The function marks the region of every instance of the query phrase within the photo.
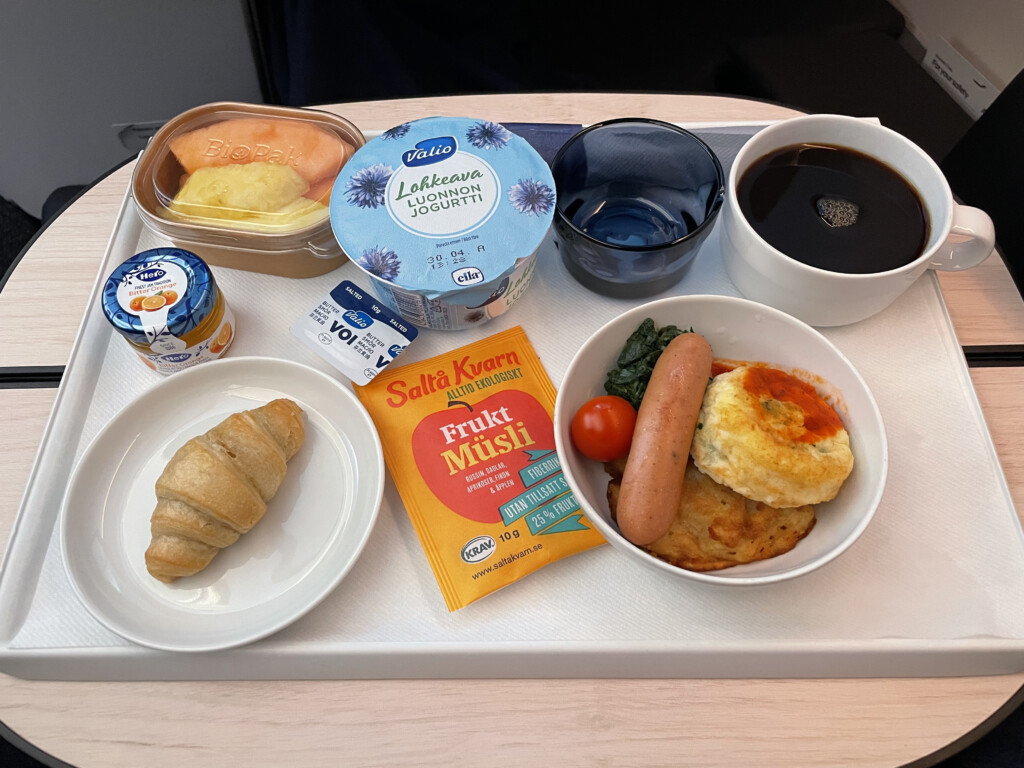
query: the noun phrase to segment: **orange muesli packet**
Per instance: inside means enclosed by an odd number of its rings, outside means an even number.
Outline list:
[[[592,547],[605,541],[584,516],[564,477],[555,448],[553,425],[555,389],[523,330],[519,326],[427,360],[385,370],[368,385],[354,389],[370,413],[381,436],[385,459],[450,611],[454,611],[557,560]]]

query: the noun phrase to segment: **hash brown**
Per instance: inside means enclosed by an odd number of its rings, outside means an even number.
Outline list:
[[[786,509],[775,509],[763,503],[750,500],[709,478],[689,462],[686,469],[683,492],[676,516],[668,532],[642,549],[675,566],[694,571],[711,571],[774,557],[789,551],[813,529],[816,520],[814,507],[809,505]],[[624,461],[605,465],[612,477],[608,487],[608,500],[613,519],[616,515],[617,499]]]

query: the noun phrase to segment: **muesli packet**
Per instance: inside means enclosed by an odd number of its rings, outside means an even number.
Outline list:
[[[603,539],[583,514],[563,475],[555,448],[553,425],[555,389],[522,328],[518,326],[434,358],[385,370],[366,386],[353,388],[374,419],[382,440],[384,456],[450,611],[456,610],[555,561],[603,543]]]

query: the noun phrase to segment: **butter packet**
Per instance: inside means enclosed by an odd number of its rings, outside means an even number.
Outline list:
[[[580,509],[564,477],[555,448],[553,425],[555,389],[523,330],[516,327],[434,358],[385,370],[365,386],[353,388],[370,413],[381,436],[385,459],[450,611],[455,611],[557,560],[601,544],[604,540]]]
[[[395,359],[417,337],[418,329],[398,317],[351,281],[343,281],[306,314],[294,322],[290,330],[294,337],[345,375],[355,384],[366,384]]]

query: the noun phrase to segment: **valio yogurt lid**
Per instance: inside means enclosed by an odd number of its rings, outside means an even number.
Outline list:
[[[470,118],[433,117],[402,124],[386,131],[358,150],[337,178],[331,198],[330,217],[335,237],[354,263],[376,279],[431,300],[456,300],[462,306],[486,302],[496,280],[510,275],[520,261],[532,256],[545,236],[552,219],[555,200],[554,182],[548,165],[526,141],[495,122]]]

